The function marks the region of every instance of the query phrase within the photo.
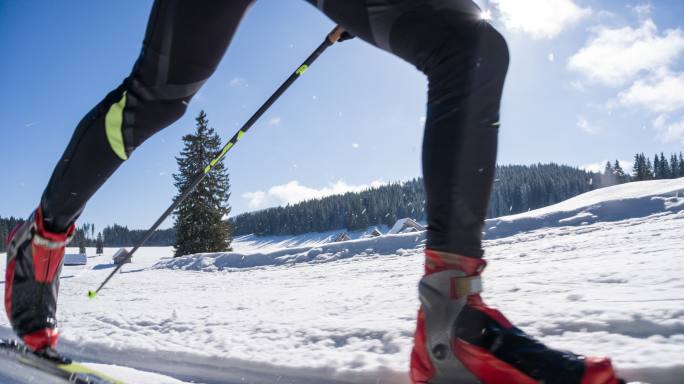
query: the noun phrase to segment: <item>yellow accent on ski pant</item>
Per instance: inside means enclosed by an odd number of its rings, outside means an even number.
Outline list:
[[[123,113],[126,102],[126,92],[124,91],[122,98],[110,107],[105,117],[105,130],[107,139],[114,153],[122,160],[127,160],[127,156],[124,145],[122,128],[123,120]]]

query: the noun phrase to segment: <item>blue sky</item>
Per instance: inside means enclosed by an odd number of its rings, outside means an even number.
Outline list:
[[[630,160],[635,152],[679,152],[684,146],[684,5],[681,1],[493,0],[479,2],[508,41],[512,58],[503,101],[499,164],[549,162],[585,166],[611,159]],[[419,176],[426,84],[424,77],[410,65],[357,39],[330,48],[226,157],[232,184],[231,204],[237,213],[332,193],[363,188],[376,183],[404,180]],[[80,118],[127,75],[139,51],[151,1],[92,2],[77,0],[68,2],[0,1],[0,165],[0,216],[25,216],[35,207],[54,166]],[[217,72],[194,99],[185,117],[141,146],[89,203],[80,221],[94,222],[100,228],[114,222],[137,228],[147,227],[166,208],[175,192],[170,175],[177,170],[174,158],[182,148],[181,136],[193,129],[194,118],[202,108],[221,136],[227,139],[315,47],[335,24],[301,0],[261,0],[250,10]]]

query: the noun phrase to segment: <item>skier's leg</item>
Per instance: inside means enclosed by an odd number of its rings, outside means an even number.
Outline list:
[[[15,331],[31,349],[37,350],[55,346],[58,337],[55,318],[59,276],[65,246],[74,230],[74,223],[87,201],[120,165],[130,156],[134,149],[155,133],[182,117],[188,103],[216,68],[251,0],[195,0],[191,1],[159,0],[154,3],[140,54],[130,75],[87,114],[78,125],[45,190],[39,207],[29,220],[10,236],[6,274],[5,303],[9,319]]]
[[[87,201],[120,165],[128,158],[135,148],[155,133],[171,124],[182,116],[190,100],[214,71],[227,48],[240,20],[251,0],[201,0],[193,1],[161,0],[154,2],[140,55],[131,73],[120,86],[111,92],[84,117],[77,127],[44,192],[41,203],[46,227],[53,231],[63,231],[77,218]]]
[[[423,169],[427,201],[428,233],[426,255],[426,274],[419,286],[422,305],[418,315],[414,349],[411,358],[411,377],[414,383],[452,383],[476,379],[486,383],[532,383],[536,382],[577,384],[587,382],[605,384],[618,383],[608,359],[585,358],[566,352],[551,350],[514,327],[500,312],[487,306],[480,297],[481,285],[479,276],[486,263],[482,260],[481,235],[494,174],[501,94],[508,65],[508,49],[503,37],[480,17],[480,10],[471,0],[309,0],[351,33],[412,63],[427,76],[429,83],[428,102],[423,150]]]
[[[334,0],[309,0],[342,26],[363,39],[406,60],[426,74],[429,83],[427,112],[423,146],[423,170],[427,200],[428,235],[427,246],[432,249],[457,253],[474,257],[482,257],[481,234],[494,174],[499,117],[499,104],[508,62],[508,53],[505,42],[499,33],[479,18],[479,8],[469,0],[398,1]]]

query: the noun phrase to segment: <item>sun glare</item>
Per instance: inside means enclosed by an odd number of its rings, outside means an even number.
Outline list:
[[[488,10],[483,10],[480,14],[480,19],[486,21],[490,21],[492,18],[491,10],[486,9]]]

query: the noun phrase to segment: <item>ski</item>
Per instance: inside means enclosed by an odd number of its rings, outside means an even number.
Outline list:
[[[76,362],[62,362],[44,357],[32,352],[26,347],[13,340],[0,339],[0,360],[7,360],[11,362],[15,362],[55,379],[54,381],[59,382],[79,384],[125,384],[125,383]]]

